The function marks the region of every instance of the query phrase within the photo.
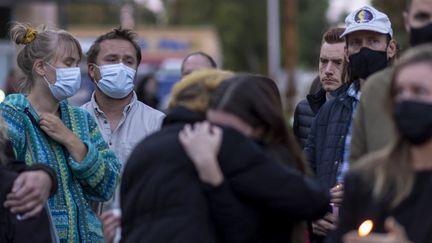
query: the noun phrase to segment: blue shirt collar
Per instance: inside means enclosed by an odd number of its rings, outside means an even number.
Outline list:
[[[356,87],[355,83],[351,83],[351,85],[349,87],[347,91],[347,95],[351,97],[352,97],[358,101],[360,100],[361,95],[361,91],[356,89]]]

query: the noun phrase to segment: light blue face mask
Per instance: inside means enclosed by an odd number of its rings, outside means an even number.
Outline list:
[[[127,66],[122,63],[116,64],[110,64],[98,66],[96,64],[94,65],[100,69],[101,78],[98,82],[97,85],[102,92],[106,95],[112,98],[116,99],[120,99],[124,98],[131,93],[134,87],[133,81],[135,76],[136,71],[133,69]]]
[[[81,73],[79,67],[63,68],[56,68],[51,65],[52,64],[46,63],[55,70],[56,74],[56,82],[52,85],[47,79],[45,75],[43,78],[47,83],[50,90],[54,97],[59,101],[66,99],[72,96],[77,93],[80,88],[81,82]]]

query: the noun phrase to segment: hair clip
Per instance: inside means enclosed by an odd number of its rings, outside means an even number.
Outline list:
[[[28,44],[32,42],[36,37],[37,35],[37,31],[34,29],[30,27],[29,28],[28,26],[27,31],[23,39],[22,43],[24,44]]]

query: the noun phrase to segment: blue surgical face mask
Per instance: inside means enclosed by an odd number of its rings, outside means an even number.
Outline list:
[[[56,68],[51,65],[52,64],[46,63],[55,70],[56,74],[56,82],[53,84],[49,83],[45,75],[43,78],[47,83],[50,90],[54,97],[59,101],[66,99],[72,96],[77,93],[80,88],[81,82],[81,73],[79,67],[63,68]]]
[[[135,76],[136,71],[133,69],[127,66],[122,63],[116,64],[110,64],[98,66],[94,65],[100,69],[101,78],[98,82],[97,85],[102,92],[106,95],[112,98],[116,99],[120,99],[124,98],[131,93],[134,87],[133,81]]]

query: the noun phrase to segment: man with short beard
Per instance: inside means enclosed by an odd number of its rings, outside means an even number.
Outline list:
[[[334,91],[336,90],[344,83],[346,62],[344,57],[345,39],[340,37],[345,29],[343,28],[330,28],[323,36],[320,53],[319,62],[319,80],[321,84],[320,90],[316,93],[307,95],[307,97],[299,102],[295,109],[294,116],[293,131],[302,148],[304,148],[308,136],[310,132],[310,128],[313,120],[321,107],[325,102],[335,96]]]

